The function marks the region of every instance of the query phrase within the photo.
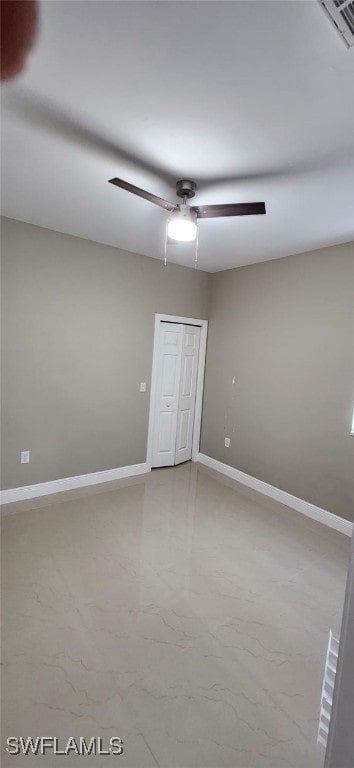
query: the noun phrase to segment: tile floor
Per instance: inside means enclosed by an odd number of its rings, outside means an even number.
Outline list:
[[[57,735],[61,749],[69,737],[102,736],[104,747],[112,735],[123,738],[123,756],[91,757],[11,757],[3,753],[3,766],[51,767],[85,765],[138,768],[321,768],[324,750],[316,744],[320,690],[329,627],[339,630],[349,550],[349,539],[200,466],[187,464],[171,469],[156,470],[147,476],[9,506],[2,525],[3,607],[3,747],[7,735]]]

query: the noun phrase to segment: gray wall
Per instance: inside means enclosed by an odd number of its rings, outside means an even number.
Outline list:
[[[202,430],[201,451],[262,480],[349,519],[354,519],[354,437],[349,435],[354,394],[354,243],[210,275],[170,264],[165,268],[159,261],[12,220],[2,218],[2,488],[8,488],[127,465],[145,461],[152,354],[154,312],[207,318],[211,282],[212,293]],[[32,452],[30,465],[19,465],[19,453],[27,448]],[[140,380],[148,383],[146,395],[138,393]],[[231,437],[231,449],[224,449],[224,436]]]
[[[173,264],[166,267],[160,261],[8,219],[2,219],[2,488],[8,488],[138,463],[146,461],[147,429],[155,312],[207,318],[210,275]],[[20,465],[20,450],[31,450],[30,465]],[[147,394],[139,394],[140,381],[147,381]]]
[[[208,455],[275,486],[350,520],[354,519],[354,437],[350,433],[354,395],[354,243],[343,245],[218,273],[212,276],[212,297],[209,330],[201,450]],[[224,436],[231,437],[231,448],[224,449]]]

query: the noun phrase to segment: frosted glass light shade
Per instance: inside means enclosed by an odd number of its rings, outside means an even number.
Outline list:
[[[196,239],[197,229],[197,223],[187,207],[181,206],[181,209],[175,212],[168,223],[167,231],[170,239],[182,242],[189,242]]]

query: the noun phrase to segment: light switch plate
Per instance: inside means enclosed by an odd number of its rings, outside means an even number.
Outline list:
[[[146,382],[141,382],[140,385],[140,392],[142,393],[146,392]]]
[[[230,438],[226,437],[225,438],[225,447],[228,448],[230,447]]]
[[[20,458],[21,464],[26,464],[30,462],[30,451],[28,450],[26,451],[21,451]]]

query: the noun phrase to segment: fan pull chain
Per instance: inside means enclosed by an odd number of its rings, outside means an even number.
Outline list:
[[[198,263],[198,246],[199,242],[198,235],[198,225],[196,231],[195,250],[195,255],[194,264],[194,268],[197,269]]]
[[[168,228],[168,220],[166,223],[165,234],[164,253],[164,264],[166,267],[167,263],[167,246]]]

